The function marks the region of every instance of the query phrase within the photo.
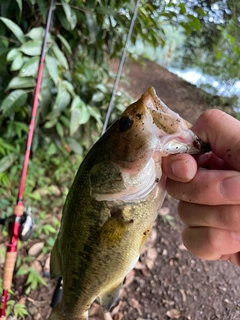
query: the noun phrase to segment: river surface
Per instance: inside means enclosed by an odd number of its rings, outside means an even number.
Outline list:
[[[234,106],[235,111],[240,111],[240,81],[236,81],[234,84],[231,80],[225,82],[221,82],[216,78],[212,76],[204,74],[199,70],[190,68],[182,70],[170,67],[167,69],[171,72],[176,74],[183,79],[199,87],[203,88],[203,89],[211,94],[216,95],[227,97],[237,96],[238,100]]]

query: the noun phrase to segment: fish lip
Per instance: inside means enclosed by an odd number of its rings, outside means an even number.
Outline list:
[[[188,143],[183,142],[185,141],[178,140],[177,136],[176,139],[169,140],[164,146],[164,151],[168,154],[186,153],[189,154],[194,155],[206,153],[211,151],[211,147],[210,144],[204,142],[196,135],[189,129],[188,130],[188,138],[190,137],[192,142]]]
[[[198,154],[207,153],[211,151],[211,147],[210,144],[203,141],[197,136],[194,133],[195,138],[193,143],[193,147],[199,152],[193,154]],[[189,154],[191,154],[190,152]]]

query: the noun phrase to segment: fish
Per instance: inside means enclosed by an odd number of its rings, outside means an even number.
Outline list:
[[[62,297],[59,303],[52,311],[48,319],[53,320],[69,319],[74,320],[86,320],[88,316],[88,310],[95,299],[99,298],[104,312],[108,312],[116,302],[126,274],[132,269],[138,260],[165,196],[165,178],[161,166],[162,158],[170,154],[183,153],[196,154],[208,151],[209,147],[196,136],[191,130],[191,124],[167,107],[158,97],[154,88],[150,87],[138,100],[127,107],[120,117],[93,146],[82,162],[67,196],[63,209],[62,219],[60,229],[51,253],[50,268],[51,278],[63,278]]]

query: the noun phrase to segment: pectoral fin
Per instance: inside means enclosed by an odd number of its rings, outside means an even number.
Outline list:
[[[104,311],[105,312],[109,312],[110,308],[114,305],[118,298],[120,290],[122,286],[122,282],[121,284],[116,286],[117,287],[112,288],[108,291],[101,295],[100,296],[100,303]]]

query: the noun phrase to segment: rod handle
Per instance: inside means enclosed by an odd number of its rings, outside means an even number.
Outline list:
[[[5,263],[3,275],[3,288],[4,290],[8,290],[12,287],[11,286],[13,275],[14,269],[17,256],[17,252],[7,252],[6,254],[6,258]]]

